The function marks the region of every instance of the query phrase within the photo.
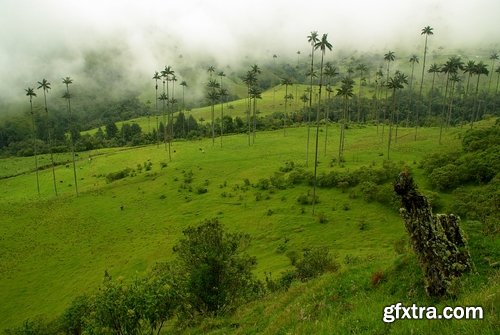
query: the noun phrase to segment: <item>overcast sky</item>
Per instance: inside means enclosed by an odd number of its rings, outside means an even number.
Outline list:
[[[140,1],[112,0],[0,0],[0,98],[6,97],[45,77],[73,75],[81,65],[81,53],[117,42],[121,48],[127,49],[133,59],[132,70],[149,76],[153,70],[159,70],[169,62],[168,58],[175,54],[213,55],[222,63],[237,64],[240,57],[268,57],[273,54],[290,55],[301,49],[305,55],[309,49],[306,37],[313,30],[328,34],[335,51],[352,49],[363,50],[411,50],[420,54],[423,41],[419,31],[428,24],[435,29],[430,48],[480,47],[492,51],[498,49],[500,44],[500,0],[329,0],[325,1],[259,0],[240,1],[236,0],[203,1],[199,0],[144,0]]]

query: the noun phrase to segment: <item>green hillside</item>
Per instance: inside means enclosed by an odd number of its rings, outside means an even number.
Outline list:
[[[402,259],[395,251],[395,243],[407,235],[396,208],[376,202],[366,202],[360,189],[319,188],[317,211],[327,220],[321,224],[311,213],[311,206],[300,204],[296,199],[310,191],[311,187],[301,184],[283,189],[259,189],[259,180],[271,177],[290,161],[312,172],[312,163],[305,167],[305,143],[307,127],[290,128],[285,138],[282,131],[258,132],[253,146],[248,146],[246,134],[223,137],[223,148],[207,139],[190,142],[174,142],[171,163],[163,146],[105,149],[79,154],[77,165],[80,196],[75,198],[71,164],[64,163],[55,168],[59,197],[53,195],[51,170],[40,171],[41,197],[37,197],[32,157],[1,160],[1,176],[20,175],[0,180],[0,302],[0,329],[20,325],[24,320],[42,315],[49,318],[59,315],[77,295],[94,292],[102,282],[104,271],[128,281],[140,277],[158,261],[171,259],[173,247],[186,227],[217,216],[229,231],[249,233],[253,238],[248,253],[257,257],[256,276],[262,280],[267,272],[276,276],[291,267],[287,252],[318,246],[328,246],[342,266],[339,273],[326,275],[308,283],[295,283],[288,292],[271,294],[238,310],[233,317],[205,321],[200,327],[189,330],[195,333],[295,333],[343,333],[349,329],[357,329],[356,333],[425,332],[470,333],[481,321],[397,322],[389,326],[381,321],[382,306],[402,301],[431,305],[436,304],[425,296],[416,261],[409,252],[400,270],[395,264]],[[499,250],[498,240],[483,236],[475,222],[466,222],[464,229],[470,235],[474,261],[478,262],[479,276],[467,278],[458,299],[449,304],[483,305],[487,310],[482,326],[490,334],[498,323],[498,272],[492,272],[481,255],[481,247]],[[338,151],[338,125],[330,128],[327,156],[319,150],[319,174],[331,171],[352,171],[362,166],[383,167],[387,143],[382,142],[375,126],[349,128],[346,137],[346,162],[341,166],[331,163]],[[422,128],[418,141],[413,141],[413,129],[401,128],[390,158],[399,166],[408,165],[422,189],[430,189],[427,178],[418,166],[424,156],[432,152],[458,151],[465,128],[451,128],[446,130],[442,146],[437,145],[438,128]],[[447,211],[454,200],[451,193],[440,193],[440,210]],[[382,285],[373,289],[369,280],[375,271],[382,271],[386,276]],[[128,168],[129,176],[111,183],[105,176]],[[234,102],[234,113],[244,113],[245,101]],[[324,132],[320,132],[320,149],[324,145]],[[209,112],[204,109],[192,112],[202,116]],[[59,156],[58,161],[68,161],[70,156]],[[493,124],[492,120],[483,122],[482,126]],[[176,332],[170,324],[167,331]],[[261,109],[272,108],[269,103]],[[311,144],[310,163],[313,158]]]

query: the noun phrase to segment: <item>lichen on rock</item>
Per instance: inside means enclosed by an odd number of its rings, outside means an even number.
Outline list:
[[[452,214],[432,214],[432,209],[426,197],[419,193],[411,175],[406,170],[399,175],[394,185],[394,190],[401,198],[401,207],[400,212],[404,220],[405,227],[410,236],[411,243],[424,274],[427,294],[436,297],[444,296],[450,293],[450,289],[454,282],[464,273],[473,271],[474,267],[468,249],[466,240],[460,226],[460,218]]]

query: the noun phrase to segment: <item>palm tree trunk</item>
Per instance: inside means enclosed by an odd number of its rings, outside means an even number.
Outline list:
[[[449,73],[448,73],[446,78],[446,82],[445,93],[443,97],[443,107],[441,115],[440,133],[439,136],[439,144],[441,144],[443,127],[445,120],[446,101],[448,93],[449,75]]]
[[[55,172],[55,164],[53,155],[52,144],[51,129],[49,119],[47,104],[45,88],[44,90],[44,99],[46,116],[47,136],[48,143],[51,162],[52,168],[53,183],[55,195],[58,196],[57,186]]]
[[[283,128],[284,132],[284,136],[286,136],[287,120],[287,114],[288,96],[287,89],[288,85],[286,83],[285,86],[285,102],[284,119]]]
[[[479,88],[480,74],[478,74],[477,79],[475,97],[474,102],[473,113],[471,123],[471,130],[477,117],[479,107],[478,106],[478,100]]]
[[[392,137],[392,125],[395,112],[396,108],[396,89],[393,89],[393,109],[391,113],[389,126],[388,143],[387,159],[390,160],[390,152]]]
[[[328,103],[326,108],[325,125],[325,139],[324,154],[326,157],[327,153],[328,135],[329,116],[330,100],[330,92],[328,92]]]
[[[71,143],[72,161],[73,169],[75,188],[76,195],[78,198],[79,194],[78,187],[76,170],[75,153],[75,146],[74,141],[73,134],[70,129],[70,139]],[[69,118],[70,128],[73,123],[72,120],[72,115],[70,97],[68,84],[66,84],[67,90],[68,100],[68,104]]]
[[[34,150],[35,166],[36,177],[37,191],[39,197],[40,195],[39,174],[38,163],[38,154],[36,138],[36,130],[35,119],[33,111],[32,101],[30,96],[30,105],[31,109],[32,125],[33,145]]]
[[[324,52],[322,52],[320,67],[320,77],[319,86],[318,101],[316,117],[316,127],[315,150],[314,173],[313,195],[312,204],[312,210],[313,216],[315,213],[316,198],[317,176],[318,149],[319,135],[320,118],[321,98],[322,86],[323,66]]]
[[[454,94],[455,86],[455,82],[453,82],[451,87],[450,94],[450,98],[448,112],[446,124],[446,128],[448,128],[450,126],[451,116],[453,104]]]
[[[255,143],[256,133],[256,98],[257,100],[256,95],[253,99],[253,144]]]
[[[312,109],[313,86],[313,82],[314,60],[314,44],[312,47],[311,57],[310,76],[310,83],[309,100],[308,121],[307,135],[306,154],[306,168],[308,165],[309,152],[310,138],[310,129],[311,123],[310,116]]]

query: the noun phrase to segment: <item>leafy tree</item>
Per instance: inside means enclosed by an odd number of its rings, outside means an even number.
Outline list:
[[[226,232],[217,219],[205,220],[199,227],[189,227],[183,231],[184,237],[173,249],[179,259],[180,273],[184,275],[186,291],[186,301],[183,305],[189,312],[212,315],[219,315],[231,311],[242,303],[254,297],[257,292],[258,285],[252,271],[256,264],[256,259],[242,252],[248,245],[251,239],[247,234]]]
[[[50,85],[51,85],[45,78],[40,82],[41,81],[38,82],[39,86],[38,89],[42,88],[44,93],[44,102],[46,118],[47,130],[47,138],[49,149],[51,161],[54,191],[56,196],[58,195],[57,188],[56,178],[55,173],[55,164],[54,160],[52,146],[53,148],[51,133],[51,127],[49,124],[49,115],[47,106],[47,102],[46,93],[51,89]]]
[[[118,128],[114,122],[110,121],[108,121],[105,126],[106,139],[109,140],[111,140],[117,137],[118,133]]]
[[[37,151],[36,125],[35,120],[35,116],[34,114],[32,101],[33,97],[36,97],[36,93],[35,93],[33,88],[28,87],[29,88],[25,89],[26,92],[26,96],[28,96],[30,100],[30,111],[32,122],[32,128],[33,146],[35,162],[36,178],[37,192],[39,196],[40,194],[39,175]]]

